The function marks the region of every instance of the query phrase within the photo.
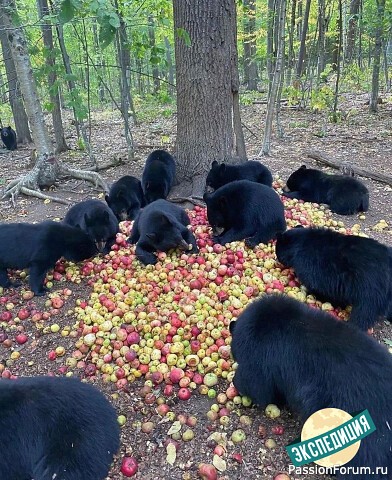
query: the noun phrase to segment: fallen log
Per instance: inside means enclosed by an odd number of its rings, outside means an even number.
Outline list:
[[[307,151],[307,156],[315,160],[320,163],[339,170],[343,172],[349,168],[354,174],[359,175],[363,177],[372,179],[379,182],[392,186],[392,178],[391,176],[376,172],[373,172],[366,169],[363,169],[354,165],[349,162],[339,162],[331,159],[321,152],[315,150]]]

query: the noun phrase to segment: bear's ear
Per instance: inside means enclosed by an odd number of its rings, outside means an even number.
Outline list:
[[[108,195],[105,195],[105,200],[108,205],[110,205],[110,200]]]
[[[223,173],[225,172],[226,168],[226,164],[224,163],[223,162],[220,166],[220,172]]]
[[[117,198],[121,198],[125,196],[125,190],[122,186],[122,188],[120,188],[117,194]]]
[[[302,229],[305,227],[303,225],[299,224],[294,227],[296,229]]]
[[[236,326],[236,321],[231,321],[229,325],[229,329],[231,334],[233,334],[234,330]]]
[[[11,126],[8,126],[7,129],[11,130]]]
[[[84,215],[84,219],[86,226],[90,226],[90,220],[86,212]]]
[[[215,168],[219,165],[217,161],[215,159],[212,163],[211,168]]]
[[[207,201],[207,199],[208,201],[211,195],[210,193],[206,192],[203,194],[203,199],[206,203]]]
[[[169,217],[163,213],[160,216],[159,221],[160,219],[161,226],[168,226],[172,224],[172,223]]]
[[[307,168],[306,165],[303,165],[299,168],[302,169],[306,169]]]
[[[228,202],[227,197],[223,196],[221,196],[218,201],[219,201],[219,204],[221,208],[226,208]]]
[[[276,236],[276,240],[279,241],[283,238],[284,233],[282,232],[278,232]]]
[[[157,238],[157,234],[155,233],[149,233],[145,235],[147,236],[146,237],[153,242],[155,242]]]

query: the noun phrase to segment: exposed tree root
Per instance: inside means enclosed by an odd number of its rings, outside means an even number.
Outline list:
[[[10,197],[12,204],[15,208],[16,204],[16,200],[17,196],[21,193],[30,196],[43,199],[48,199],[54,202],[62,203],[63,204],[68,205],[71,203],[61,198],[47,195],[40,191],[37,180],[38,180],[38,174],[33,170],[25,176],[14,180],[9,183],[5,189],[2,198]]]
[[[91,182],[95,185],[95,188],[100,188],[107,192],[108,192],[108,188],[105,182],[102,178],[97,172],[91,171],[86,171],[69,167],[63,164],[59,163],[59,174],[62,176],[67,176]]]
[[[201,207],[205,207],[206,204],[205,203],[201,197],[192,196],[190,197],[181,197],[169,198],[170,202],[177,203],[184,203],[189,202],[193,204]]]
[[[19,194],[24,194],[28,196],[33,196],[42,199],[48,199],[55,202],[67,205],[70,205],[70,202],[61,198],[44,194],[40,189],[39,185],[40,171],[36,165],[30,172],[23,176],[13,180],[5,187],[1,199],[8,198],[9,196],[14,207],[15,207],[15,201]],[[103,189],[106,193],[108,190],[107,186],[102,177],[97,172],[80,170],[69,167],[59,162],[57,166],[59,176],[67,176],[91,182],[96,188]]]

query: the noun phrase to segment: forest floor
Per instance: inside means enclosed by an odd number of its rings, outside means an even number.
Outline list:
[[[285,410],[277,421],[269,419],[258,408],[242,408],[241,413],[250,417],[251,426],[243,425],[236,414],[231,416],[230,425],[224,429],[208,421],[206,414],[214,400],[195,392],[187,403],[174,396],[169,402],[171,410],[177,414],[194,415],[198,420],[194,429],[195,439],[189,442],[180,441],[175,464],[171,467],[167,462],[164,444],[171,422],[160,419],[153,406],[146,405],[140,393],[144,381],[138,380],[123,391],[117,391],[114,384],[101,382],[100,375],[89,377],[111,400],[120,414],[127,416],[127,422],[122,431],[122,445],[109,478],[115,480],[125,478],[120,472],[121,459],[125,454],[135,456],[139,463],[139,472],[133,477],[145,480],[190,480],[198,478],[197,468],[200,463],[213,463],[213,442],[208,439],[212,431],[226,432],[229,438],[235,428],[243,428],[248,439],[237,447],[228,441],[225,467],[219,475],[219,480],[260,479],[273,479],[278,472],[288,472],[289,460],[284,447],[300,435],[300,426],[296,416]],[[349,161],[355,166],[392,176],[392,97],[386,98],[376,114],[368,114],[367,95],[342,95],[341,110],[347,114],[344,120],[336,124],[330,123],[325,113],[314,113],[282,108],[283,139],[273,138],[271,155],[262,160],[271,170],[275,176],[285,180],[291,172],[303,164],[318,168],[322,167],[307,156],[308,150],[317,150],[338,161]],[[65,356],[73,356],[76,338],[51,332],[48,326],[54,322],[60,326],[60,333],[76,322],[74,310],[78,299],[88,299],[92,290],[91,282],[83,278],[76,284],[63,277],[60,283],[54,282],[53,295],[63,298],[64,306],[53,311],[49,298],[28,299],[21,289],[4,292],[0,300],[0,317],[7,309],[14,315],[23,308],[39,311],[50,311],[51,317],[44,324],[27,319],[10,328],[0,319],[0,333],[5,332],[13,338],[17,329],[26,332],[29,340],[21,346],[13,342],[10,349],[0,343],[0,371],[8,370],[15,375],[34,375],[64,372],[65,357],[61,355],[52,362],[47,353],[59,346],[65,347]],[[136,147],[136,159],[128,163],[121,119],[116,112],[100,111],[94,113],[91,128],[91,142],[99,164],[122,157],[124,164],[101,172],[108,184],[126,174],[140,176],[147,156],[155,147],[174,151],[176,115],[158,115],[133,128]],[[361,178],[370,190],[370,210],[364,216],[340,217],[332,214],[333,219],[340,221],[349,229],[359,224],[362,232],[384,243],[392,245],[392,186]],[[20,196],[14,209],[8,199],[0,202],[0,218],[2,222],[27,222],[63,218],[68,206]],[[251,105],[241,108],[249,157],[256,156],[261,147],[265,105]],[[0,151],[0,185],[29,170],[31,147],[22,147],[16,152]],[[53,187],[53,195],[75,202],[90,198],[103,198],[102,192],[94,190],[88,183],[72,180],[66,180]],[[66,113],[66,139],[71,150],[61,155],[62,160],[75,167],[88,168],[88,159],[85,152],[78,149],[74,130]],[[380,322],[375,328],[374,336],[381,342],[392,339],[392,331],[388,322]],[[324,475],[293,474],[290,479],[318,480],[331,478]],[[152,434],[140,432],[140,423],[150,421],[156,425]],[[277,447],[269,451],[263,443],[268,436],[277,442]],[[285,427],[283,435],[272,434],[271,428],[279,423]],[[242,453],[243,463],[237,463],[232,457],[233,452]],[[228,386],[227,380],[220,380],[218,391],[225,391]],[[265,426],[267,437],[259,434],[259,426]],[[379,228],[379,220],[385,220],[386,226]]]

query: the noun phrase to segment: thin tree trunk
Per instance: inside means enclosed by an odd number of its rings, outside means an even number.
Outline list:
[[[306,0],[305,13],[304,11],[303,25],[301,35],[301,40],[299,53],[298,60],[296,76],[299,78],[302,76],[303,72],[305,56],[306,46],[306,42],[308,30],[309,15],[310,11],[311,0]]]
[[[318,42],[318,51],[317,74],[317,81],[319,84],[321,75],[324,70],[325,66],[325,47],[326,47],[325,43],[326,23],[326,9],[325,0],[319,0],[318,5],[318,27],[319,31]]]
[[[52,114],[53,126],[56,142],[56,152],[59,153],[68,150],[68,147],[65,140],[61,111],[59,91],[57,84],[57,77],[56,73],[54,44],[51,23],[46,18],[50,13],[47,0],[37,0],[37,6],[40,17],[41,27],[43,37],[43,41],[45,49],[45,60],[48,72],[47,74],[50,99],[52,106]]]
[[[27,116],[23,103],[16,71],[9,43],[4,25],[3,15],[1,11],[0,16],[0,39],[8,84],[9,102],[12,110],[17,137],[17,144],[23,144],[32,142]]]
[[[256,47],[256,0],[243,0],[244,15],[244,19],[243,23],[244,33],[243,47],[244,51],[243,65],[244,69],[244,81],[247,90],[253,91],[257,89],[258,76],[256,60],[255,61]]]
[[[350,6],[349,17],[347,33],[347,44],[345,54],[345,62],[348,64],[352,63],[355,53],[355,46],[358,30],[358,20],[360,8],[360,0],[350,0]]]
[[[102,83],[102,78],[104,74],[104,61],[102,53],[100,47],[98,37],[96,21],[93,20],[92,24],[92,28],[94,43],[95,56],[96,62],[100,65],[99,70],[100,75],[98,75],[98,95],[100,103],[105,103],[105,89]]]
[[[173,97],[174,91],[174,68],[172,59],[172,55],[171,51],[172,51],[170,43],[167,37],[164,37],[165,49],[166,60],[168,69],[168,72],[167,79],[169,83],[168,87],[169,95]]]
[[[338,0],[339,14],[338,25],[339,31],[337,47],[336,71],[337,75],[336,76],[335,90],[334,95],[333,117],[333,121],[336,122],[338,121],[337,111],[338,103],[339,91],[339,87],[341,71],[341,57],[343,37],[342,9],[342,0]]]
[[[278,0],[277,17],[276,27],[278,32],[277,58],[276,58],[274,75],[270,94],[268,100],[267,110],[264,133],[263,144],[262,150],[260,151],[259,156],[264,155],[269,155],[270,149],[272,129],[272,123],[281,81],[282,70],[284,67],[284,46],[285,34],[286,0]]]
[[[376,0],[377,8],[377,24],[374,37],[375,41],[374,55],[373,60],[372,85],[372,89],[369,107],[371,112],[376,112],[378,108],[379,80],[380,72],[381,56],[383,40],[383,26],[385,11],[385,0]]]
[[[182,29],[188,32],[191,44],[187,46],[183,38],[176,33],[175,40],[177,91],[177,154],[176,161],[178,182],[189,184],[191,195],[201,196],[205,186],[205,178],[213,160],[231,162],[237,159],[238,131],[234,133],[233,122],[234,113],[238,116],[239,112],[234,112],[237,94],[236,90],[238,70],[235,38],[236,12],[234,0],[186,2],[182,0],[173,0],[175,33]],[[238,117],[234,121],[238,127]]]
[[[295,62],[294,41],[294,37],[296,18],[297,0],[292,0],[291,6],[290,25],[289,23],[288,34],[289,39],[288,56],[287,67],[288,73],[286,79],[287,85],[291,84],[292,71],[294,67]]]
[[[267,67],[268,89],[268,93],[270,92],[272,84],[274,70],[275,66],[274,62],[275,52],[273,51],[274,37],[275,12],[276,11],[275,0],[268,0],[268,15],[267,48]]]
[[[154,28],[155,28],[154,24],[154,20],[151,14],[148,18],[148,22],[149,26],[148,31],[150,46],[151,50],[153,51],[156,47],[155,33]],[[160,88],[160,85],[159,70],[156,64],[152,64],[153,86],[153,90],[155,94],[159,92]],[[156,53],[153,57],[157,57]]]

